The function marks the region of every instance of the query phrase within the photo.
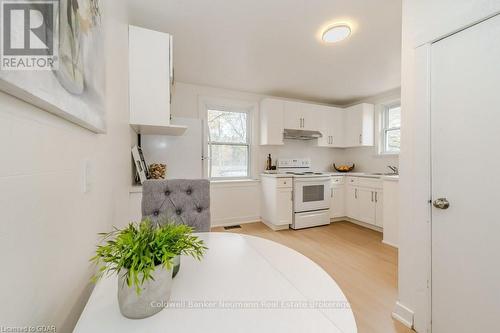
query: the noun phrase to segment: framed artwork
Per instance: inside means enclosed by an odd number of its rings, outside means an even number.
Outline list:
[[[55,34],[57,43],[53,43],[57,51],[58,67],[51,70],[0,70],[0,89],[25,101],[97,133],[106,133],[105,107],[104,102],[105,74],[104,41],[100,0],[59,0],[58,9],[55,13],[55,23],[51,29],[46,28],[43,34]],[[33,2],[34,11],[41,11],[37,2]],[[12,31],[10,35],[15,36],[16,31]],[[9,29],[18,29],[14,25]],[[19,30],[23,29],[22,25]]]

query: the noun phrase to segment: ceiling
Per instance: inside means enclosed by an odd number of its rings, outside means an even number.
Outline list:
[[[177,81],[276,96],[301,99],[340,105],[347,104],[400,87],[401,73],[401,0],[130,0],[130,23],[174,35],[174,67]],[[353,28],[353,35],[348,39],[336,44],[324,44],[320,39],[322,29],[331,23],[350,23]]]

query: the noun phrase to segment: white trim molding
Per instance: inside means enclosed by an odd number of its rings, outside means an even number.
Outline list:
[[[396,320],[400,322],[407,327],[412,329],[413,328],[414,316],[414,312],[410,309],[398,301],[397,300],[394,310],[392,314],[392,317]]]
[[[203,167],[203,176],[208,179],[208,142],[207,111],[208,108],[216,108],[222,110],[230,110],[240,112],[244,112],[249,115],[247,127],[249,142],[248,141],[249,148],[248,177],[236,178],[236,180],[250,180],[256,177],[258,168],[258,145],[259,133],[258,129],[259,111],[259,103],[245,100],[230,99],[221,97],[207,96],[198,95],[198,113],[199,117],[202,121],[203,126],[202,141]],[[222,178],[213,180],[231,180],[231,178],[226,179]]]

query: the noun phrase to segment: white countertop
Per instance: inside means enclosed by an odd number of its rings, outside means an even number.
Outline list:
[[[324,174],[327,176],[344,176],[357,177],[372,178],[384,180],[394,181],[398,181],[399,179],[399,175],[376,175],[371,173],[355,172],[339,173],[341,172],[325,172]],[[279,173],[262,173],[261,176],[264,177],[287,178],[291,178],[292,176],[291,174]]]
[[[140,320],[130,320],[120,315],[117,298],[117,277],[112,276],[103,280],[97,284],[73,332],[81,333],[118,332],[126,333],[153,332],[237,332],[244,333],[248,332],[299,333],[307,332],[356,333],[357,329],[354,316],[345,295],[335,281],[319,266],[303,255],[287,247],[271,241],[256,237],[238,234],[222,233],[200,233],[199,235],[205,242],[209,249],[202,260],[198,261],[190,257],[182,257],[180,270],[173,282],[171,301],[185,306],[164,309],[152,317]],[[203,302],[205,307],[190,306],[193,302]],[[241,306],[253,306],[243,310]]]

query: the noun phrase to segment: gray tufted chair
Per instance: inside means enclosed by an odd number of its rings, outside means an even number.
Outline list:
[[[155,223],[161,223],[166,217],[177,223],[185,224],[193,227],[196,232],[208,232],[210,228],[210,185],[208,180],[202,179],[191,180],[177,179],[175,180],[146,180],[143,185],[142,210],[142,218],[149,218]]]

